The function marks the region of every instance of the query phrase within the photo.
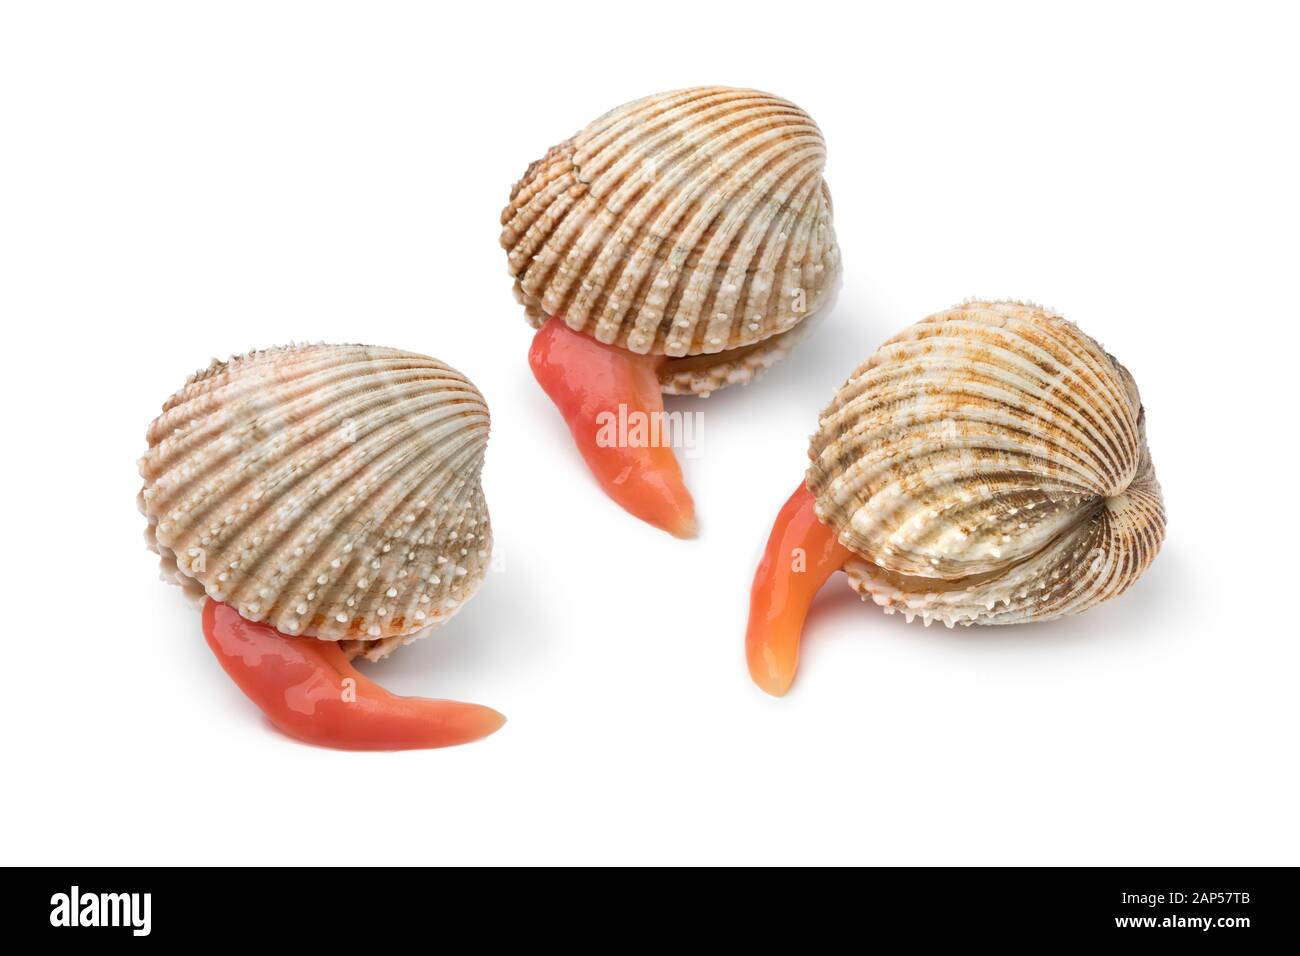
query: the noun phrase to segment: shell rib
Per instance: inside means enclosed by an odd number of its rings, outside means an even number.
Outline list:
[[[517,295],[531,323],[539,327],[549,316],[562,316],[570,327],[637,353],[669,356],[660,371],[666,392],[702,392],[749,379],[782,356],[794,342],[781,340],[831,301],[841,272],[829,192],[823,179],[826,145],[811,117],[789,102],[761,92],[720,87],[700,87],[646,97],[609,112],[532,164],[514,188],[501,218],[502,237]],[[714,356],[675,367],[674,358]]]
[[[1145,439],[1144,414],[1135,383],[1125,368],[1073,324],[1033,304],[975,301],[926,318],[889,341],[855,371],[824,412],[811,444],[807,482],[817,500],[817,514],[861,560],[845,566],[852,586],[887,610],[952,624],[1008,624],[1078,613],[1127,589],[1151,563],[1163,540],[1166,515]]]
[[[268,622],[283,633],[344,642],[346,650],[376,659],[452,616],[481,583],[491,554],[491,527],[479,480],[490,422],[482,396],[464,376],[433,358],[391,349],[354,345],[307,345],[253,352],[198,372],[166,404],[147,432],[149,449],[139,464],[144,483],[139,505],[149,520],[148,539],[178,583],[235,607],[246,619]]]

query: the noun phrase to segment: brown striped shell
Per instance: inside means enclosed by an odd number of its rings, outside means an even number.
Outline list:
[[[233,605],[247,619],[267,622],[284,633],[345,642],[346,650],[376,659],[453,615],[481,583],[490,557],[491,527],[479,480],[490,422],[482,396],[466,377],[433,358],[392,349],[355,345],[306,345],[251,352],[197,373],[167,402],[147,433],[149,449],[139,463],[144,486],[138,501],[149,522],[148,539],[175,580],[191,592]]]
[[[501,244],[506,250],[516,293],[531,323],[539,327],[551,316],[561,316],[570,327],[637,353],[669,356],[660,369],[661,384],[668,393],[703,393],[750,378],[785,355],[812,316],[830,305],[841,272],[829,191],[824,181],[825,143],[814,121],[797,106],[767,93],[722,87],[699,87],[646,97],[607,113],[533,163],[515,186],[502,216]]]
[[[1145,439],[1144,414],[1136,385],[1126,369],[1074,324],[1041,308],[1023,303],[973,301],[922,320],[889,341],[855,371],[824,412],[811,444],[807,484],[816,497],[818,515],[860,559],[845,566],[852,586],[887,610],[947,623],[1011,624],[1077,613],[1126,590],[1150,564],[1163,540],[1166,514]]]

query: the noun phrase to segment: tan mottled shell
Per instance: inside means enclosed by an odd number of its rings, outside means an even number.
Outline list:
[[[491,527],[479,480],[490,423],[481,393],[461,374],[430,357],[391,349],[353,345],[307,345],[253,352],[198,372],[166,404],[147,432],[149,449],[139,464],[144,483],[139,505],[149,519],[148,537],[179,584],[235,607],[247,619],[267,622],[284,633],[344,642],[346,650],[375,659],[453,615],[482,582],[491,552]]]
[[[811,444],[807,482],[817,501],[817,513],[861,559],[846,566],[852,586],[884,608],[949,624],[1007,624],[1075,614],[1124,591],[1149,565],[1163,541],[1166,515],[1145,439],[1144,413],[1133,377],[1092,339],[1062,317],[1026,303],[975,301],[932,316],[903,331],[857,369],[824,412]]]
[[[783,99],[752,90],[700,87],[645,97],[607,113],[529,167],[502,214],[501,244],[507,251],[516,293],[535,327],[558,315],[572,328],[634,352],[670,356],[660,369],[661,385],[670,393],[705,393],[734,382],[744,382],[783,356],[793,343],[792,332],[831,302],[841,272],[829,192],[822,177],[826,144],[809,115]]]

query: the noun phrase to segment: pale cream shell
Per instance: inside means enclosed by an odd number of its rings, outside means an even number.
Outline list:
[[[1122,366],[1072,323],[1044,309],[1024,303],[973,301],[918,322],[885,344],[850,377],[823,414],[810,448],[809,487],[816,496],[818,515],[860,559],[845,567],[854,588],[887,610],[952,624],[1007,624],[1075,614],[1126,590],[1150,564],[1165,537],[1165,511],[1145,438],[1144,412],[1134,380]]]
[[[375,659],[453,615],[483,581],[493,540],[480,480],[490,418],[481,394],[461,373],[430,357],[391,349],[356,345],[306,345],[252,352],[197,372],[166,404],[147,432],[149,450],[139,463],[144,485],[139,501],[149,523],[147,537],[178,584],[235,607],[247,620],[266,621],[284,633],[344,642],[345,649]]]
[[[812,118],[788,101],[757,91],[720,87],[699,87],[646,97],[610,111],[532,164],[514,188],[500,221],[516,295],[535,327],[558,315],[572,328],[637,353],[669,356],[660,369],[661,385],[670,393],[703,393],[749,379],[781,358],[798,338],[790,334],[833,301],[841,270],[829,191],[824,181],[825,143]]]

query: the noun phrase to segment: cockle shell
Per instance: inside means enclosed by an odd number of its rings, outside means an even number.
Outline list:
[[[493,538],[479,478],[489,429],[489,414],[481,394],[465,376],[431,357],[391,349],[356,345],[305,345],[251,352],[197,373],[168,400],[147,433],[149,449],[139,464],[144,483],[139,505],[149,520],[147,537],[179,584],[236,608],[247,619],[266,622],[285,633],[343,642],[348,653],[376,659],[452,616],[484,580]]]
[[[830,304],[841,272],[829,191],[824,181],[825,143],[814,121],[795,105],[767,93],[722,87],[699,87],[646,97],[607,113],[533,163],[515,186],[502,216],[501,245],[506,249],[517,296],[535,327],[558,315],[572,328],[637,353],[669,356],[659,370],[665,392],[705,394],[728,384],[747,381],[783,356],[807,327],[807,320]]]
[[[1163,540],[1166,514],[1145,439],[1144,411],[1132,376],[1101,346],[1059,315],[1023,303],[973,301],[918,322],[889,341],[853,373],[824,413],[812,441],[807,479],[821,520],[836,531],[842,544],[862,558],[845,566],[853,587],[886,609],[949,624],[1007,624],[1075,614],[1126,590],[1150,564]]]

